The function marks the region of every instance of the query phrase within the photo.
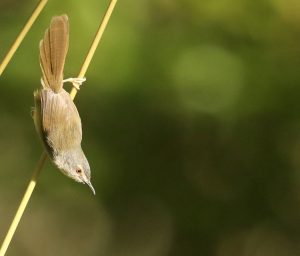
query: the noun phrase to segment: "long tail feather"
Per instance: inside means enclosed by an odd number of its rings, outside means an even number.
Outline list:
[[[68,18],[66,14],[61,16],[57,16],[52,19],[50,26],[46,31],[43,39],[40,43],[40,63],[43,75],[44,86],[51,88],[55,92],[59,92],[62,87],[63,74],[63,70],[66,56],[68,50],[69,40],[69,27]]]

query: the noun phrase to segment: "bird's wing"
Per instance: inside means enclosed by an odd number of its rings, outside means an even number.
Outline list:
[[[40,98],[41,128],[44,141],[52,150],[68,150],[80,145],[82,138],[82,130],[80,117],[78,113],[77,109],[69,94],[63,89],[62,89],[60,93],[55,93],[48,89],[43,89],[39,91]]]

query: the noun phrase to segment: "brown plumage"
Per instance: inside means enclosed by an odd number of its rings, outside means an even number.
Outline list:
[[[69,42],[69,24],[67,15],[61,15],[63,16],[54,17],[51,22],[50,28],[46,30],[44,38],[40,43],[40,62],[42,70],[43,76],[43,80],[46,86],[51,88],[54,92],[58,92],[62,88],[63,72],[64,65],[66,56],[68,50]]]
[[[77,181],[85,183],[94,191],[90,181],[90,168],[87,160],[81,148],[82,133],[81,120],[76,107],[69,94],[63,88],[63,70],[69,42],[69,30],[68,17],[65,15],[52,18],[50,26],[46,31],[43,39],[40,43],[40,63],[42,71],[42,88],[38,90],[34,93],[35,107],[33,116],[36,129],[40,135],[45,145],[50,158],[63,173]]]

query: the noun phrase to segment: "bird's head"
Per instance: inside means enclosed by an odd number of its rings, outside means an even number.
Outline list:
[[[90,167],[88,161],[85,156],[81,148],[80,148],[76,150],[70,150],[62,152],[61,152],[54,157],[54,162],[61,171],[67,176],[73,179],[78,182],[83,183],[88,185],[95,195],[95,191],[90,181],[91,177]]]

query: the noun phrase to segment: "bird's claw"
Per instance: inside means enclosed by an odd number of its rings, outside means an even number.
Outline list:
[[[79,90],[80,90],[80,85],[81,87],[82,83],[86,81],[86,78],[85,77],[81,78],[80,77],[76,78],[70,78],[63,80],[63,83],[67,82],[71,82],[76,89]]]

